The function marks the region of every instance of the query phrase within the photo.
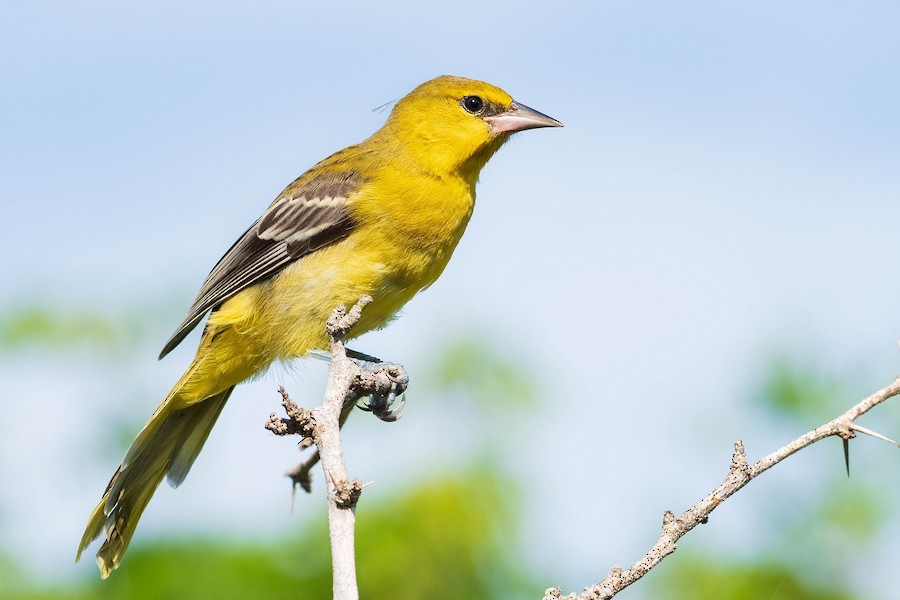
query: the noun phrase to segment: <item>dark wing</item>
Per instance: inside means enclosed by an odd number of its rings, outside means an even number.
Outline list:
[[[270,206],[266,211],[235,243],[218,262],[207,277],[183,322],[162,350],[160,358],[166,355],[184,339],[209,310],[213,310],[229,298],[251,285],[275,275],[291,263],[321,248],[345,238],[353,228],[346,201],[363,182],[353,171],[326,175],[308,180],[302,177],[289,186]]]

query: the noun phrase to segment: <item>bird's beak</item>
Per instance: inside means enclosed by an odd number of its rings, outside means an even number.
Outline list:
[[[529,129],[547,127],[563,127],[562,123],[538,111],[517,102],[513,101],[508,109],[501,113],[485,117],[484,120],[489,123],[491,133],[496,134],[506,132],[510,133]]]

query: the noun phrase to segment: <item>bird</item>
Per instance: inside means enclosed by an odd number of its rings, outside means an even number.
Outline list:
[[[561,122],[514,100],[506,91],[483,81],[445,75],[420,84],[395,104],[383,126],[366,140],[339,151],[321,161],[290,183],[226,252],[207,276],[186,316],[162,350],[160,360],[174,348],[208,315],[194,359],[134,440],[90,516],[75,559],[98,537],[104,538],[95,558],[103,580],[121,563],[143,511],[164,477],[173,488],[183,482],[236,385],[266,370],[274,361],[288,361],[330,346],[324,324],[336,305],[351,305],[367,294],[372,298],[349,337],[386,326],[414,295],[433,284],[444,270],[474,211],[476,183],[483,167],[512,134],[529,129],[562,126]]]

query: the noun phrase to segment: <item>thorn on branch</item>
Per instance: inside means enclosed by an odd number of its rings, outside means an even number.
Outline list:
[[[844,459],[845,457],[845,464],[846,472],[848,479],[850,476],[850,470],[849,447],[849,438],[843,438],[842,440]]]
[[[893,445],[900,446],[897,442],[885,436],[874,431],[861,426],[855,423],[851,422],[849,426],[852,430],[865,434],[880,440],[885,441]]]

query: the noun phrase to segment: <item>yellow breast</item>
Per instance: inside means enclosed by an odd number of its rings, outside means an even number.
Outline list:
[[[384,173],[354,196],[352,215],[368,215],[358,219],[351,235],[343,241],[319,250],[291,265],[270,281],[246,290],[227,302],[216,315],[218,321],[228,313],[239,315],[256,314],[252,323],[231,323],[249,338],[255,338],[262,351],[283,359],[302,356],[314,349],[326,349],[328,342],[324,329],[326,319],[338,304],[351,305],[364,295],[371,295],[373,300],[352,332],[355,336],[386,325],[416,293],[432,284],[443,271],[463,233],[474,208],[474,190],[461,180],[420,180],[414,186],[403,177]],[[229,305],[254,304],[257,309],[228,311]]]

